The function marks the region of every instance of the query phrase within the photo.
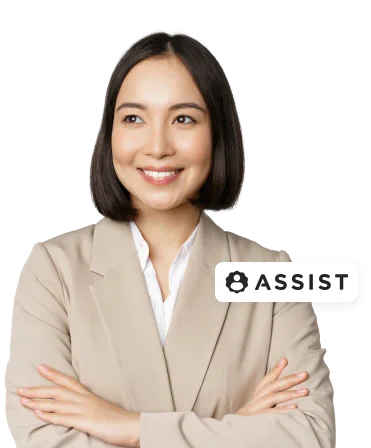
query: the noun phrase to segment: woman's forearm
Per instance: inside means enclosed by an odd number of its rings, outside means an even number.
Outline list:
[[[131,446],[135,448],[140,448],[140,418],[141,414],[139,413],[131,413],[131,417],[130,420],[126,420],[127,424],[127,429],[125,429],[126,434],[131,434],[133,439]]]

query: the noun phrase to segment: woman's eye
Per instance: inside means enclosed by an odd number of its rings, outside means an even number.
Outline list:
[[[182,121],[179,123],[184,124],[190,124],[192,122],[195,123],[196,121],[192,118],[188,116],[182,115],[179,116],[175,119],[178,120],[179,118],[183,118],[187,119],[187,118],[191,120],[191,122],[188,122]]]
[[[130,124],[130,123],[137,124],[136,122],[131,120],[131,118],[139,118],[138,116],[134,115],[126,115],[123,119],[122,121],[127,123]],[[128,121],[127,119],[129,118],[130,120]]]

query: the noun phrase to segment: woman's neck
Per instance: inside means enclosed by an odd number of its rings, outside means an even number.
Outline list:
[[[200,210],[194,206],[188,203],[184,203],[179,206],[169,210],[159,211],[148,208],[140,207],[140,215],[134,220],[147,243],[149,247],[151,260],[159,259],[163,259],[165,254],[169,254],[170,257],[177,253],[182,244],[188,239],[198,224],[200,216]]]

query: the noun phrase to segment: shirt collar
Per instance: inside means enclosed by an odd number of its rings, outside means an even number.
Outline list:
[[[133,236],[135,244],[139,257],[142,270],[144,270],[147,263],[149,252],[149,248],[147,243],[141,233],[138,227],[132,219],[130,222],[130,226]],[[191,248],[196,236],[197,230],[199,226],[199,222],[196,227],[190,236],[182,245],[179,250],[175,259],[182,253],[189,255]]]

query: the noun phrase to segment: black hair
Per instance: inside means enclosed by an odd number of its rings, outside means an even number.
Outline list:
[[[235,103],[228,81],[221,66],[208,49],[195,39],[183,34],[170,35],[164,32],[158,32],[149,35],[134,43],[118,62],[112,74],[107,88],[102,121],[93,152],[90,170],[90,189],[94,205],[102,215],[116,221],[128,221],[139,215],[139,211],[131,205],[129,192],[122,184],[117,176],[113,165],[111,139],[115,105],[120,88],[129,71],[138,63],[148,58],[165,57],[177,57],[185,64],[204,100],[210,115],[212,134],[212,155],[210,172],[197,197],[188,201],[199,208],[217,211],[233,207],[237,201],[241,190],[244,177],[245,165],[242,135]]]

